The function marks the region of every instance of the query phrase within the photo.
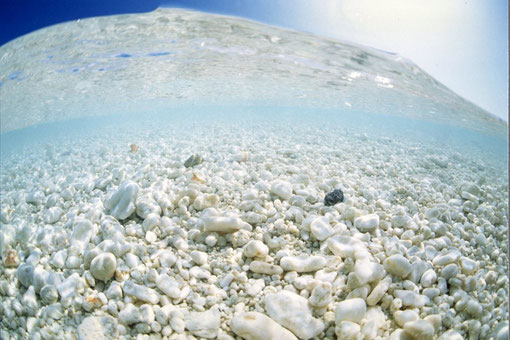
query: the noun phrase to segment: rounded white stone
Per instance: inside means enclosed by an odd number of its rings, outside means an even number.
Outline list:
[[[422,307],[429,301],[427,297],[423,295],[417,293],[413,291],[396,289],[394,292],[394,296],[402,301],[402,304],[407,307],[411,307],[420,308]]]
[[[139,186],[134,182],[128,180],[121,183],[117,190],[109,193],[106,198],[104,204],[105,208],[109,210],[111,215],[116,218],[122,220],[128,218],[131,214],[135,212],[136,207],[135,204],[138,194],[139,190]]]
[[[384,268],[390,273],[399,277],[404,278],[410,273],[412,268],[410,263],[408,259],[403,256],[399,254],[395,254],[385,259],[384,264]]]
[[[169,268],[173,266],[176,263],[177,259],[176,255],[174,254],[169,250],[164,250],[160,253],[159,260],[160,264],[162,267]]]
[[[457,264],[454,263],[450,263],[442,269],[440,275],[446,279],[447,280],[448,280],[454,277],[458,274],[458,268]]]
[[[253,257],[264,258],[268,255],[269,251],[269,250],[268,246],[263,243],[262,241],[256,240],[250,240],[246,245],[244,249],[244,254],[246,257],[253,258]]]
[[[28,287],[32,285],[34,273],[34,268],[32,265],[26,264],[22,264],[17,268],[16,272],[18,279],[23,286]]]
[[[123,212],[127,217],[126,218],[130,216],[129,212],[132,207],[130,203],[134,202],[136,207],[134,211],[136,211],[136,215],[137,215],[143,219],[147,219],[148,216],[154,215],[161,216],[161,208],[159,204],[155,200],[150,197],[143,197],[136,199],[137,195],[133,194],[135,190],[133,186],[132,192],[126,192],[125,200],[129,199],[129,205],[124,205],[125,212]],[[125,218],[120,217],[119,216],[120,220]],[[130,194],[130,196],[126,195]]]
[[[194,335],[198,337],[207,338],[212,339],[217,337],[220,326],[220,311],[216,308],[211,308],[210,310],[202,312],[191,312],[187,314],[184,320],[186,329],[187,329]]]
[[[208,260],[208,256],[207,253],[195,250],[190,253],[191,260],[192,259],[196,264],[200,265],[204,265],[206,264]]]
[[[308,305],[308,301],[301,296],[289,291],[284,290],[277,293],[267,295],[265,301],[265,307],[267,312],[270,317],[284,327],[288,329],[298,337],[304,339],[312,338],[318,335],[324,328],[324,324],[321,320],[314,318]]]
[[[145,238],[147,242],[152,243],[156,242],[157,240],[157,236],[154,232],[150,231],[147,231],[146,234]]]
[[[343,258],[352,257],[359,253],[364,253],[368,252],[368,251],[364,243],[358,239],[351,236],[343,235],[336,235],[327,239],[327,245],[330,251],[334,254]]]
[[[420,282],[423,288],[424,287],[425,288],[430,287],[435,283],[437,279],[437,275],[433,269],[429,269],[425,271],[421,277]]]
[[[45,223],[52,224],[58,221],[60,221],[59,220],[63,213],[63,210],[59,207],[50,207],[45,213],[44,219]]]
[[[332,287],[331,283],[327,282],[321,282],[313,288],[312,293],[309,299],[309,302],[312,306],[320,308],[329,305],[332,300]]]
[[[138,308],[132,304],[128,302],[120,312],[118,317],[119,321],[123,324],[128,325],[134,324],[143,321],[142,316]]]
[[[368,214],[370,215],[366,215],[356,218],[354,221],[354,225],[359,231],[364,232],[372,232],[376,230],[378,228],[379,224],[379,216],[375,214]]]
[[[481,304],[477,301],[473,299],[470,299],[468,303],[467,302],[466,311],[467,313],[476,318],[478,318],[482,316],[483,312],[483,308]]]
[[[252,272],[269,275],[278,275],[283,273],[283,269],[280,266],[260,261],[252,261],[249,267]]]
[[[341,321],[341,322],[337,324],[335,328],[335,332],[337,336],[337,339],[353,340],[357,340],[361,332],[361,328],[359,324],[349,321]]]
[[[335,316],[336,324],[339,325],[343,321],[349,321],[357,323],[361,322],[365,315],[366,311],[366,303],[364,299],[358,298],[354,298],[352,299],[348,299],[343,301],[338,304],[335,310]]]
[[[390,276],[386,277],[380,281],[378,283],[372,290],[366,299],[366,303],[370,306],[374,306],[384,297],[390,286],[392,282],[392,280]]]
[[[331,226],[327,217],[323,216],[324,217],[319,217],[314,220],[310,225],[310,229],[312,233],[317,240],[322,241],[326,239],[333,234],[333,229]]]
[[[433,340],[435,332],[434,326],[430,322],[423,320],[416,320],[414,321],[406,322],[404,325],[404,331],[415,339],[426,340]]]
[[[393,315],[395,321],[400,327],[404,327],[404,325],[408,322],[415,321],[420,319],[418,313],[413,310],[406,310],[402,311],[398,310]]]
[[[433,264],[437,266],[444,266],[448,264],[456,262],[460,257],[460,254],[458,250],[453,250],[451,251],[450,251],[445,254],[438,254],[433,260]]]
[[[454,330],[448,330],[440,336],[438,340],[464,340],[464,339],[461,334]]]
[[[300,273],[303,272],[310,272],[319,270],[325,267],[326,263],[326,259],[321,256],[309,256],[304,255],[300,256],[285,256],[280,260],[280,264],[281,268],[285,271],[295,271]]]
[[[139,285],[129,280],[124,282],[123,289],[124,293],[133,296],[142,301],[153,304],[157,304],[160,298],[154,289],[148,287],[144,285]]]
[[[215,246],[217,242],[217,238],[216,235],[212,234],[210,235],[208,235],[205,240],[206,245],[210,247],[214,247]]]
[[[95,230],[94,226],[91,221],[85,219],[83,220],[79,220],[74,226],[70,241],[71,241],[71,245],[76,245],[80,247],[80,249],[84,250],[94,235],[95,234]]]
[[[461,257],[460,259],[460,263],[462,271],[465,274],[469,274],[473,273],[476,268],[476,262],[469,258],[465,257]]]
[[[84,319],[81,323],[78,328],[78,340],[100,340],[118,338],[117,321],[113,317],[106,315],[103,316],[89,316]]]
[[[56,286],[52,285],[45,285],[45,286],[41,288],[39,295],[42,303],[49,305],[54,303],[58,301],[58,296],[59,298],[58,292]]]
[[[169,276],[165,274],[160,274],[156,280],[156,284],[159,289],[164,293],[173,299],[179,298],[181,291],[180,291],[178,282],[172,277]]]
[[[106,281],[110,280],[113,276],[115,272],[117,263],[116,259],[114,255],[108,252],[104,252],[96,256],[92,261],[90,267],[90,271],[94,278],[99,280]]]
[[[281,180],[276,180],[271,183],[271,189],[270,189],[272,193],[280,197],[281,199],[286,200],[290,199],[292,196],[293,189],[291,183]]]
[[[209,209],[205,210],[201,217],[203,224],[203,230],[207,232],[232,233],[242,229],[249,231],[253,230],[252,229],[251,225],[243,221],[235,215],[221,216],[217,215],[216,216],[217,212]]]
[[[230,324],[232,331],[243,338],[249,340],[297,340],[297,338],[288,330],[279,325],[279,324],[264,314],[257,312],[238,313],[233,317]]]
[[[194,206],[195,210],[199,211],[216,206],[219,203],[220,199],[218,195],[214,194],[203,194],[201,195],[200,195],[195,199],[193,203],[193,208]]]

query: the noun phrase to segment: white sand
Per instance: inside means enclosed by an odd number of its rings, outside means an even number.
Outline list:
[[[243,338],[297,337],[375,339],[434,338],[457,339],[461,337],[506,339],[508,334],[507,183],[502,171],[483,162],[475,155],[449,149],[363,135],[333,128],[265,124],[252,130],[229,125],[178,127],[135,133],[113,127],[108,133],[82,138],[56,140],[1,159],[1,248],[3,256],[0,271],[0,339],[29,338],[33,339],[70,338],[78,333],[80,339],[129,338],[152,339],[235,338],[229,323],[237,315],[235,328]],[[127,179],[138,186],[118,209],[127,209],[132,197],[135,211],[125,220],[117,222],[103,204]],[[356,217],[375,214],[380,222],[363,234],[354,227]],[[344,190],[344,202],[328,208],[323,203],[324,195],[337,187]],[[204,162],[192,168],[184,168],[184,161],[192,154],[202,155]],[[131,142],[140,145],[137,153],[130,153]],[[243,248],[251,240],[260,240],[247,250]],[[108,279],[112,264],[116,268],[112,279]],[[356,299],[350,307],[340,301]]]

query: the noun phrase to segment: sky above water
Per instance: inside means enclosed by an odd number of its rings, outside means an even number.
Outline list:
[[[94,16],[150,11],[160,6],[186,8],[209,12],[239,16],[278,26],[309,32],[356,43],[396,53],[411,60],[438,80],[463,97],[508,122],[508,1],[502,0],[287,0],[161,0],[95,0],[0,0],[0,44],[39,28],[61,22]]]

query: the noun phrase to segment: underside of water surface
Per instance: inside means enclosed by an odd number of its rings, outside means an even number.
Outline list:
[[[336,339],[508,339],[508,185],[507,124],[453,93],[410,61],[396,54],[231,17],[174,9],[159,9],[150,13],[91,18],[47,27],[0,46],[0,339],[51,339],[64,337],[86,339]]]
[[[503,135],[507,133],[504,123],[456,95],[424,72],[413,63],[395,54],[230,17],[180,10],[160,9],[151,13],[92,18],[48,27],[14,40],[0,48],[2,104],[0,110],[3,132],[35,124],[83,116],[130,112],[141,115],[160,108],[165,110],[199,104],[229,106],[284,106],[316,108],[334,108],[340,112],[351,110],[411,117]]]

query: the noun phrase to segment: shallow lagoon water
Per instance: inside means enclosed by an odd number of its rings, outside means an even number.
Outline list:
[[[454,94],[415,66],[397,55],[237,19],[180,10],[161,9],[147,14],[86,19],[40,30],[1,47],[1,186],[2,260],[0,284],[1,338],[53,338],[67,335],[88,338],[285,338],[420,339],[504,338],[508,336],[508,268],[507,251],[508,185],[506,125]],[[323,203],[326,193],[341,188],[345,200],[329,207]],[[204,162],[188,168],[183,164],[192,155],[200,155]],[[102,259],[113,255],[114,265]]]

